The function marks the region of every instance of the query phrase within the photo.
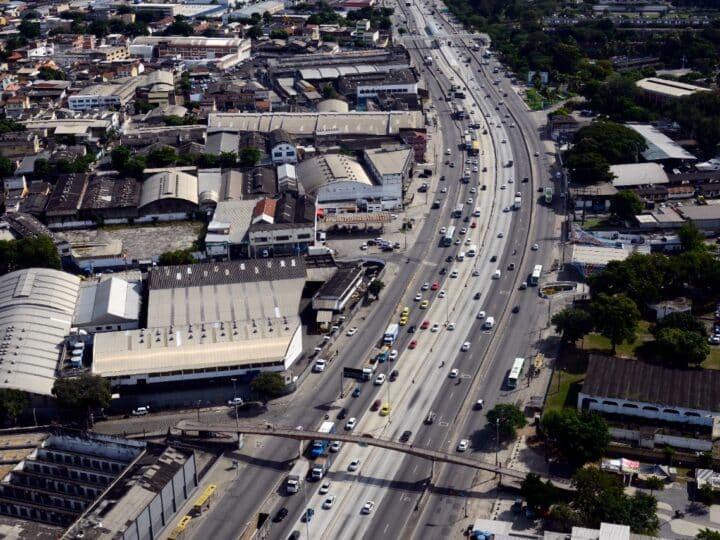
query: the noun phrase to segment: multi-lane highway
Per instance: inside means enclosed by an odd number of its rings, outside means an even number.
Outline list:
[[[438,124],[435,143],[452,150],[438,165],[438,174],[448,179],[437,186],[447,188],[441,209],[430,211],[414,246],[405,255],[411,262],[398,261],[398,274],[356,336],[343,340],[338,358],[320,375],[310,376],[288,406],[267,419],[278,424],[318,426],[326,414],[342,428],[344,422],[334,418],[343,406],[360,421],[356,430],[394,439],[411,430],[410,442],[445,450],[453,449],[461,437],[471,439],[470,452],[486,453],[495,447],[478,431],[485,425],[484,411],[472,411],[472,402],[481,397],[488,407],[514,397],[500,388],[514,356],[527,356],[533,348],[533,331],[544,314],[534,289],[517,290],[534,263],[548,264],[554,224],[546,209],[536,206],[535,188],[545,172],[536,130],[526,115],[524,105],[504,81],[495,87],[492,75],[442,18],[436,21],[445,45],[434,51],[434,68],[424,71]],[[316,512],[308,526],[312,538],[395,538],[413,529],[419,537],[445,537],[442,526],[432,530],[422,528],[440,514],[445,521],[458,508],[432,495],[415,511],[430,474],[430,464],[420,459],[378,449],[346,446],[339,453],[327,477],[336,498],[332,510],[321,509],[325,496],[318,494],[319,483],[304,483],[303,493],[288,496],[279,488],[275,510],[284,505],[290,512],[284,523],[272,526],[271,538],[282,538],[297,529],[304,537],[307,525],[299,520],[306,501]],[[282,466],[297,455],[297,442],[267,439],[261,464],[247,463],[228,496],[215,505],[196,537],[235,538],[266,498],[285,478]],[[400,371],[398,381],[377,386],[364,382],[360,397],[351,397],[347,382],[343,399],[339,395],[339,372],[343,364],[355,366],[368,355],[389,321],[397,320],[397,306],[410,306],[410,320],[394,347],[400,352],[398,360],[380,366],[378,372]],[[452,83],[466,88],[464,106],[482,126],[478,131],[482,150],[478,172],[473,172],[469,184],[459,183],[463,170],[475,167],[458,145],[470,122],[452,120],[447,96]],[[462,490],[471,487],[473,476],[451,466],[436,468],[433,484]],[[467,228],[459,246],[440,248],[439,227]],[[410,26],[422,30],[430,16],[424,7],[403,10]],[[478,255],[447,263],[446,258],[466,249],[465,239],[479,246]],[[384,417],[368,410],[375,399],[392,404],[391,415]],[[496,319],[496,327],[484,332],[477,316],[480,309]],[[523,208],[519,211],[502,211],[513,204],[516,190],[522,192]],[[409,46],[418,66],[429,49]],[[361,506],[370,499],[376,503],[371,515],[361,515]],[[424,320],[440,325],[437,332],[419,329]],[[451,219],[451,211],[461,202],[463,219]],[[418,293],[430,303],[423,311],[414,298]],[[421,291],[422,284],[438,281],[438,290]],[[358,471],[347,471],[351,460],[360,459]],[[430,410],[437,415],[433,424],[423,423]],[[464,220],[476,207],[480,207],[480,217]],[[460,53],[473,56],[469,65],[460,60]],[[490,278],[497,268],[503,273],[498,281]],[[471,342],[468,352],[459,350],[465,341]],[[413,335],[405,331],[414,324],[419,328]],[[536,241],[541,247],[537,252],[528,249]],[[451,369],[458,369],[458,378],[449,378]],[[411,340],[416,340],[416,349],[408,349]],[[516,270],[506,270],[512,261]],[[448,38],[456,47],[447,47]]]

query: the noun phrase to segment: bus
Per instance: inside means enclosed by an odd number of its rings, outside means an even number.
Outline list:
[[[475,155],[475,156],[479,155],[480,145],[480,144],[479,140],[475,139],[476,140],[472,140],[472,142],[471,147],[469,151],[469,155]]]
[[[461,120],[465,119],[465,112],[463,108],[459,107],[458,107],[455,113],[456,119]]]
[[[464,136],[464,149],[468,151],[470,151],[472,147],[472,142],[471,137],[469,134]]]
[[[519,380],[522,376],[525,360],[524,358],[516,358],[510,371],[507,380],[507,388],[516,388]]]
[[[540,279],[542,271],[542,265],[535,265],[531,275],[530,277],[529,284],[532,285],[538,285],[538,283]]]
[[[453,242],[455,230],[455,226],[451,225],[447,227],[446,233],[442,236],[441,245],[445,247],[451,246]]]
[[[461,202],[460,204],[459,204],[455,207],[455,211],[453,213],[453,217],[458,219],[462,217],[463,206]]]

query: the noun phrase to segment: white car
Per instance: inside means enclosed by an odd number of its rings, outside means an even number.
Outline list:
[[[453,379],[458,377],[459,373],[459,371],[457,368],[453,368],[449,373],[449,378]]]
[[[438,298],[442,298],[441,299],[446,297],[446,291],[443,289],[439,291]]]
[[[509,180],[508,178],[508,183],[512,184],[513,182],[514,184],[514,181],[511,177]]]
[[[470,189],[470,193],[472,194],[475,194],[477,191],[475,187],[473,187]]]
[[[479,170],[477,166],[474,166],[472,170],[474,172],[478,172]]]
[[[537,251],[539,249],[539,245],[536,243],[534,243],[531,248],[532,251]]]
[[[322,359],[318,359],[315,363],[313,367],[313,372],[319,373],[324,371],[326,367],[326,360]]]
[[[421,289],[422,291],[426,291],[430,288],[430,284],[427,282],[426,282],[422,285]]]
[[[481,310],[482,311],[479,311],[477,315],[477,319],[484,319],[486,315],[486,312]]]
[[[144,416],[148,414],[149,414],[149,406],[141,406],[134,409],[133,408],[132,415],[135,416]]]
[[[398,355],[399,354],[397,350],[393,349],[394,350],[391,350],[388,357],[390,361],[393,361],[397,359]]]
[[[534,152],[534,156],[537,157],[539,157],[540,153],[539,155],[539,152],[535,151],[537,152]]]
[[[334,495],[329,495],[324,501],[322,505],[323,510],[324,509],[331,509],[336,498],[336,496]]]
[[[447,326],[447,330],[451,330],[450,331],[455,329],[455,323],[453,322],[449,322]]]
[[[339,452],[340,449],[342,445],[342,441],[333,441],[329,447],[330,451],[331,452],[335,453]]]
[[[503,210],[504,213],[506,213],[510,211],[510,207],[504,207]]]
[[[465,164],[471,164],[471,158],[470,160],[469,158],[465,160]]]
[[[440,192],[444,194],[448,192],[447,187],[442,187],[440,191]]]
[[[319,494],[323,495],[328,493],[331,485],[332,484],[328,481],[324,482],[323,482],[319,490]]]
[[[465,341],[461,347],[461,351],[466,352],[470,349],[471,344],[469,341]]]
[[[458,272],[457,270],[453,270],[450,274],[450,278],[457,278],[458,276]]]
[[[454,245],[460,245],[461,243],[461,239],[457,238],[456,240],[455,238]]]
[[[361,511],[362,514],[370,514],[373,510],[375,505],[374,501],[367,501],[364,505]]]
[[[500,188],[501,190],[505,190],[506,189],[506,185],[504,184],[502,184]]]
[[[446,234],[447,230],[447,228],[443,226],[443,227],[440,228],[439,233],[439,234],[443,235]]]
[[[438,323],[434,323],[431,327],[431,332],[437,332],[439,329],[439,325]]]
[[[355,458],[357,459],[352,460],[350,464],[348,466],[348,470],[352,472],[352,471],[356,471],[359,467],[360,463],[360,458]]]
[[[353,336],[357,333],[358,329],[357,327],[352,327],[349,329],[348,330],[346,335],[349,337]]]
[[[422,295],[421,293],[417,293],[414,298],[414,301],[421,301],[422,299]]]
[[[235,397],[231,399],[230,398],[227,403],[229,407],[242,406],[243,404],[243,399],[240,397]]]
[[[467,233],[467,228],[464,227],[460,229],[459,234],[464,235]]]
[[[447,148],[445,153],[446,155],[450,155],[452,154],[452,150],[449,148]]]
[[[458,444],[457,447],[457,451],[460,452],[464,452],[468,449],[469,445],[469,441],[466,439],[461,439]]]
[[[356,417],[352,417],[346,422],[345,426],[345,430],[350,431],[354,429],[356,427],[357,423],[357,419]]]
[[[381,374],[378,375],[374,381],[374,385],[378,386],[383,384],[384,383],[386,379],[386,375],[381,373]]]
[[[708,339],[708,343],[714,345],[720,345],[720,336],[718,335],[714,335],[709,338]]]
[[[473,198],[471,197],[469,197],[466,202],[466,204],[470,205],[473,204]]]

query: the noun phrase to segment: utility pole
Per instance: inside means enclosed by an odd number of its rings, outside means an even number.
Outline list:
[[[236,431],[238,446],[238,450],[242,449],[241,448],[241,441],[239,427],[238,406],[236,388],[236,384],[237,378],[230,378],[233,383],[233,402],[235,410],[235,417]]]
[[[498,467],[499,465],[498,455],[499,451],[499,429],[500,417],[496,418],[496,443],[495,462],[495,466]]]

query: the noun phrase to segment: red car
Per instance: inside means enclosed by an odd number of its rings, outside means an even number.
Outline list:
[[[417,341],[416,340],[412,340],[409,344],[408,347],[408,349],[415,349],[417,345]]]
[[[429,328],[430,325],[430,321],[428,320],[424,320],[422,323],[420,328],[424,330],[425,329]]]
[[[470,226],[472,228],[476,228],[477,226],[476,222],[472,222]]]
[[[375,400],[371,407],[370,411],[378,411],[382,403],[380,399],[376,399],[378,400]]]
[[[439,284],[436,280],[435,282],[433,282],[431,286],[431,290],[434,291],[438,289],[439,288]]]

